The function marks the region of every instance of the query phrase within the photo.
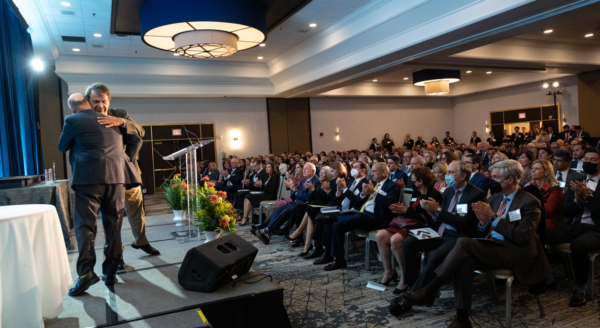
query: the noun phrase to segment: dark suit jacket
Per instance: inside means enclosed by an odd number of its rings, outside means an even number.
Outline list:
[[[265,181],[264,179],[262,186],[258,189],[262,190],[266,199],[276,199],[278,191],[280,185],[280,181],[281,177],[279,175],[273,174],[269,180],[269,176],[265,173]]]
[[[420,147],[425,147],[427,146],[427,142],[423,140],[418,140],[415,142],[415,146],[420,145],[422,146]]]
[[[559,134],[555,131],[553,132],[551,133],[553,134],[548,133],[548,134],[550,137],[550,143],[552,143],[557,141],[559,137]]]
[[[227,181],[231,182],[231,186],[239,190],[240,189],[242,188],[242,181],[244,178],[244,170],[239,167],[236,168],[230,172],[230,176],[226,179],[224,179],[226,183]]]
[[[565,199],[562,210],[564,216],[568,219],[570,224],[574,224],[573,219],[576,215],[583,213],[585,208],[588,208],[591,212],[591,217],[596,226],[600,226],[600,188],[597,188],[592,197],[590,201],[586,202],[585,205],[576,202],[575,192],[569,187],[567,192],[565,196]],[[585,182],[586,178],[584,175],[584,177],[576,180],[576,181]]]
[[[252,177],[247,177],[247,179],[250,179],[250,183],[248,187],[251,191],[258,191],[262,190],[262,187],[255,187],[254,185],[255,183],[254,178],[256,174],[253,174]],[[268,176],[266,172],[266,169],[263,168],[258,175],[257,182],[258,180],[262,181],[262,185],[266,182],[268,178]]]
[[[59,148],[61,152],[71,151],[72,185],[73,190],[78,185],[115,184],[123,184],[133,187],[141,185],[141,181],[132,160],[126,154],[123,149],[123,135],[121,129],[117,127],[108,128],[98,123],[97,119],[104,115],[95,112],[91,109],[87,109],[76,114],[67,117],[59,140]]]
[[[476,144],[475,145],[480,142],[481,142],[480,136],[479,138],[478,136],[474,137],[472,136],[470,139],[470,143],[472,144]]]
[[[575,180],[580,181],[581,181],[586,178],[585,174],[569,169],[567,175],[565,182],[565,188],[566,190],[570,189],[570,182]],[[556,169],[555,171],[555,176],[556,174]]]
[[[581,138],[587,141],[587,139],[591,138],[590,137],[590,134],[588,132],[582,131],[581,134],[580,138]],[[575,131],[575,137],[577,137],[577,133]]]
[[[219,180],[219,176],[220,174],[218,170],[212,170],[214,171],[209,171],[207,175],[211,181],[217,181]]]
[[[511,135],[511,139],[513,143],[514,142],[516,146],[517,146],[525,142],[525,137],[523,133],[517,133],[519,134],[514,133]]]
[[[341,192],[340,196],[337,199],[338,206],[341,206],[345,198],[348,198],[350,201],[350,208],[355,208],[355,204],[361,201],[360,193],[362,192],[363,184],[369,182],[366,176],[361,179],[357,185],[354,190],[350,190],[353,184],[356,179],[350,177],[346,182],[347,189],[346,192]],[[334,204],[330,206],[335,206]]]
[[[451,144],[449,143],[454,142],[454,139],[452,137],[447,137],[443,139],[443,143],[446,144]]]
[[[525,285],[533,285],[547,278],[550,273],[550,266],[546,258],[543,247],[540,242],[537,230],[541,219],[541,205],[539,200],[534,196],[522,190],[518,190],[507,211],[510,212],[520,209],[521,220],[510,222],[507,213],[506,220],[500,220],[495,227],[495,231],[501,234],[505,238],[505,243],[509,249],[514,266],[513,269],[518,280]],[[492,210],[496,213],[503,199],[503,192],[490,197],[488,201]],[[491,224],[488,224],[486,231],[481,232],[479,236],[484,236],[488,234]]]
[[[576,160],[572,160],[570,164],[570,168],[572,169],[576,169],[579,161],[575,159]]]
[[[482,190],[485,194],[487,196],[490,186],[490,179],[484,175],[478,172],[476,172],[474,176],[471,178],[469,182],[476,186],[478,188]]]
[[[321,183],[315,174],[314,176],[309,179],[303,178],[300,183],[298,187],[294,193],[294,202],[297,203],[301,204],[306,203],[309,199],[311,192],[310,190],[304,187],[304,183],[308,182],[312,183],[315,187],[320,186]]]
[[[503,143],[507,142],[511,142],[512,140],[512,136],[509,134],[508,134],[505,136],[503,135],[499,138],[500,144]]]
[[[381,221],[381,222],[389,225],[389,223],[396,215],[391,212],[390,208],[391,204],[399,203],[398,202],[401,194],[400,187],[394,182],[388,179],[384,183],[379,189],[387,194],[384,196],[378,193],[375,197],[375,201],[374,214],[376,219]],[[364,204],[368,201],[369,197],[368,195],[359,201],[355,203],[355,209],[360,210]],[[357,196],[360,197],[360,194]]]
[[[401,179],[403,180],[406,185],[408,177],[406,173],[407,172],[405,172],[399,168],[394,172],[394,174],[391,179],[394,181]]]
[[[566,135],[569,134],[569,140],[573,140],[575,137],[575,132],[570,131],[568,132],[564,131],[558,134],[558,139],[565,140],[566,140]]]
[[[486,140],[490,145],[495,146],[499,146],[501,143],[501,139],[497,138],[499,137],[494,137],[494,141],[493,142],[491,138],[487,138],[487,140]]]
[[[412,207],[413,204],[411,200],[411,203],[403,217],[413,219],[425,223],[426,225],[430,225],[434,223],[434,222],[429,213],[418,204],[414,210]],[[440,204],[443,200],[442,194],[433,187],[429,187],[426,194],[422,196],[422,194],[417,190],[413,191],[412,198],[417,198],[421,195],[421,199],[433,199]]]
[[[414,141],[413,139],[409,139],[408,141],[405,140],[403,144],[403,146],[407,147],[409,150],[413,150],[412,149],[414,145]]]
[[[441,223],[445,223],[454,227],[461,236],[470,236],[477,225],[479,221],[472,208],[472,203],[480,201],[485,201],[487,195],[482,191],[471,183],[467,183],[464,192],[460,197],[457,204],[468,204],[468,209],[467,213],[464,217],[447,211],[447,210],[455,193],[455,188],[447,187],[443,195],[443,200],[441,206],[440,206],[442,210],[437,218],[435,223],[431,228],[437,231]]]
[[[112,109],[109,108],[107,112],[107,116],[112,116],[122,118],[126,121],[124,130],[126,135],[124,141],[126,148],[130,148],[132,143],[131,139],[127,136],[136,135],[140,137],[138,138],[143,138],[145,134],[145,131],[143,127],[132,120],[125,109],[120,109],[116,108]],[[142,144],[140,144],[136,152],[134,149],[126,149],[126,151],[130,157],[133,161],[138,174],[142,174],[137,162],[137,154],[141,148]],[[130,156],[135,152],[135,157]]]

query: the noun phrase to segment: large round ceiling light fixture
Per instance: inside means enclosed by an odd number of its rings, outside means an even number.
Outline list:
[[[255,47],[264,42],[266,38],[266,8],[256,0],[150,0],[140,7],[140,20],[142,39],[148,45],[155,48],[176,53],[182,56],[196,58],[215,58],[229,56],[241,51]]]
[[[450,89],[449,84],[461,81],[460,80],[460,70],[450,70],[428,69],[413,72],[413,84],[416,86],[425,86],[425,95],[437,95],[448,94]]]

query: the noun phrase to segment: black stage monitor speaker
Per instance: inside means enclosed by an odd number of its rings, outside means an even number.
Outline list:
[[[178,282],[184,289],[188,290],[204,292],[213,292],[231,281],[233,275],[240,276],[248,272],[259,250],[236,234],[228,234],[223,237],[190,249],[187,253],[178,274]]]

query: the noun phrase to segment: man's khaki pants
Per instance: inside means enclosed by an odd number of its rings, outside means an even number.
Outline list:
[[[130,224],[134,239],[134,245],[139,246],[143,246],[149,244],[149,242],[146,237],[145,230],[145,215],[143,205],[143,199],[141,189],[141,187],[137,187],[125,191],[125,211]]]

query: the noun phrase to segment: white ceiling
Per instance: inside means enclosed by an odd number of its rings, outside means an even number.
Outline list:
[[[94,56],[136,57],[159,58],[177,58],[173,53],[156,49],[148,46],[142,41],[140,36],[130,36],[123,38],[110,34],[111,0],[95,0],[91,1],[77,0],[39,0],[53,37],[62,55]],[[217,60],[228,60],[254,62],[265,62],[272,59],[362,6],[373,0],[314,0],[293,15],[268,35],[264,47],[258,47],[240,52],[232,56],[220,58]],[[86,43],[70,42],[63,42],[62,36],[86,37]],[[67,7],[60,5],[65,1],[69,2],[72,6]],[[317,23],[316,29],[308,26],[312,23]],[[94,37],[97,32],[102,37]],[[187,58],[178,58],[182,60],[190,60]],[[73,51],[74,47],[81,51]],[[74,15],[69,15],[64,12],[69,12]],[[264,58],[259,60],[259,56]]]

